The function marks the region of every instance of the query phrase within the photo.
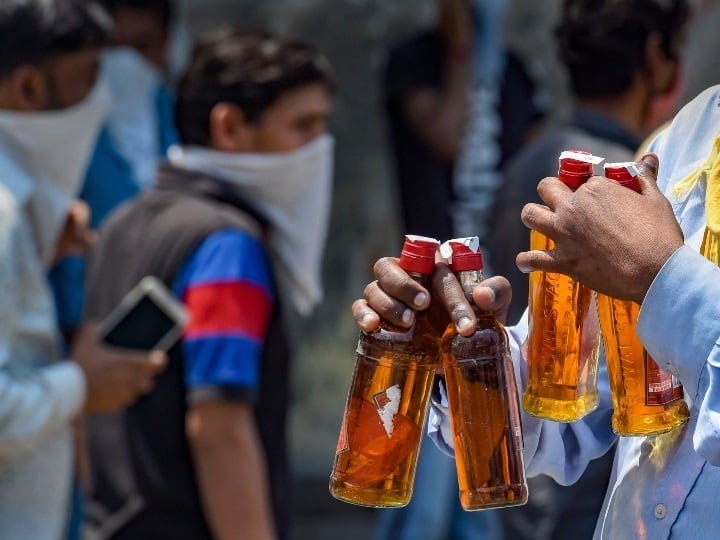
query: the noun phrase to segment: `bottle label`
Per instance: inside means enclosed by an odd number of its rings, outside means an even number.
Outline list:
[[[382,422],[383,426],[388,438],[392,436],[394,429],[394,419],[399,410],[400,402],[402,393],[399,385],[396,384],[379,393],[373,395],[373,399],[379,416]]]
[[[336,451],[336,455],[338,455],[349,450],[348,438],[347,431],[347,421],[348,411],[343,415]]]
[[[647,406],[656,405],[663,405],[679,399],[683,397],[683,389],[679,380],[673,375],[662,370],[650,355],[645,350],[646,364],[646,397],[645,401]]]

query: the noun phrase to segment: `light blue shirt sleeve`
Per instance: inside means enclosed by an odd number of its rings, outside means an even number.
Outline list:
[[[521,408],[521,416],[524,446],[524,459],[527,475],[531,477],[543,474],[550,476],[561,485],[570,485],[580,478],[590,461],[603,455],[611,448],[616,439],[611,427],[612,406],[609,390],[609,383],[603,355],[600,362],[598,374],[598,388],[600,395],[600,402],[597,409],[578,422],[565,424],[548,421],[529,415]],[[430,436],[440,449],[453,456],[452,431],[445,393],[441,383],[434,393],[428,432]],[[507,327],[519,394],[521,395],[526,385],[527,376],[526,361],[522,354],[522,346],[528,334],[526,312],[515,327]]]
[[[720,466],[720,349],[718,342],[720,335],[720,269],[688,245],[676,251],[659,272],[649,290],[643,303],[638,322],[638,334],[645,347],[662,368],[678,377],[694,410],[699,409],[698,419],[693,436],[694,449],[711,464]]]

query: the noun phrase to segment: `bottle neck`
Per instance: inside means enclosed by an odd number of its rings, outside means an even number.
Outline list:
[[[457,272],[456,276],[467,298],[472,302],[472,294],[475,287],[484,280],[483,274],[482,270],[478,269],[476,270],[468,270]]]
[[[410,277],[424,287],[429,289],[430,285],[430,275],[417,272],[409,271],[408,274]]]

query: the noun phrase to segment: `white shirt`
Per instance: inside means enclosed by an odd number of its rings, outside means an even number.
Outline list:
[[[61,538],[64,533],[69,512],[71,480],[73,472],[71,419],[79,412],[85,399],[85,383],[80,367],[70,362],[58,362],[61,356],[53,301],[46,279],[35,236],[42,220],[37,220],[33,211],[38,185],[2,148],[0,152],[0,537],[4,540],[52,539]]]

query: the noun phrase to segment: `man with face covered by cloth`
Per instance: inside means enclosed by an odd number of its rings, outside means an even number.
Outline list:
[[[164,355],[130,353],[100,346],[94,324],[81,329],[70,360],[63,362],[52,297],[45,277],[49,266],[64,252],[82,250],[91,238],[87,231],[88,209],[74,201],[98,131],[108,107],[108,90],[96,83],[99,49],[108,35],[107,14],[94,3],[69,0],[4,0],[0,5],[0,262],[0,448],[0,537],[5,540],[50,539],[61,538],[67,525],[73,464],[72,422],[83,411],[107,411],[123,406],[151,388],[154,374],[164,366]]]
[[[114,420],[101,416],[93,420],[89,433],[95,488],[89,510],[93,538],[137,539],[288,538],[289,495],[286,457],[285,422],[288,394],[288,349],[281,322],[274,273],[300,313],[308,313],[321,298],[320,272],[330,201],[333,140],[326,132],[333,84],[327,61],[307,44],[261,32],[228,31],[208,36],[195,47],[190,64],[177,89],[176,118],[182,144],[169,150],[170,163],[160,168],[155,187],[116,211],[101,229],[97,247],[89,263],[87,315],[102,317],[142,277],[151,273],[164,281],[189,310],[190,324],[180,342],[171,350],[169,368],[158,380],[155,391]]]

